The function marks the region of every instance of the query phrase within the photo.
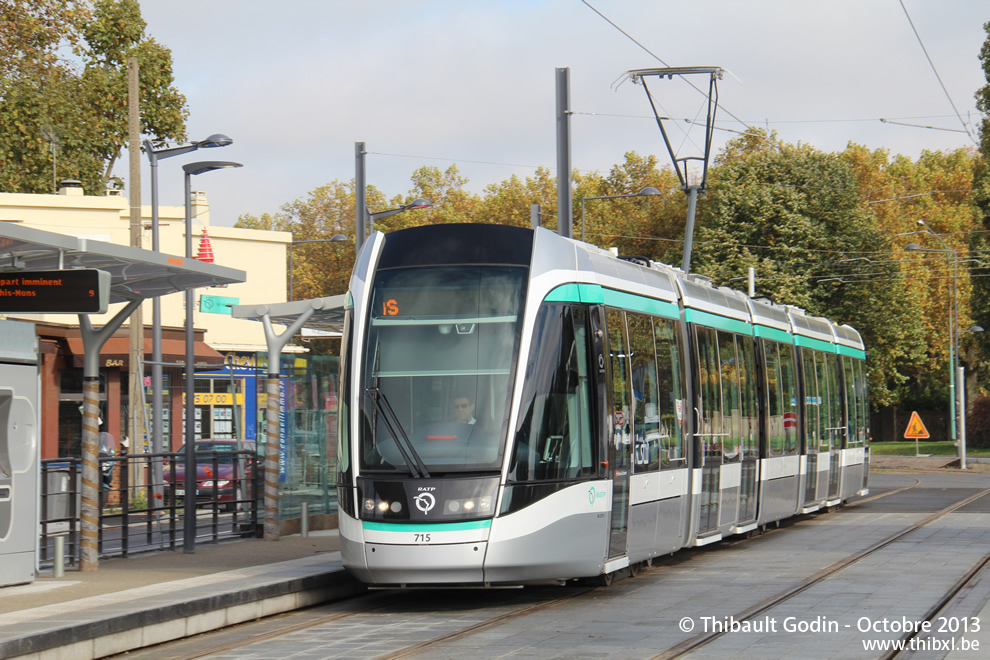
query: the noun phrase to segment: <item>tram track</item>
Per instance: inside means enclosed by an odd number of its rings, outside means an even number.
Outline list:
[[[972,568],[964,575],[927,611],[922,620],[932,624],[956,599],[960,593],[974,581],[990,563],[990,553],[988,553]],[[918,627],[913,627],[911,631],[901,637],[905,647],[914,639],[921,637],[922,630]],[[903,650],[892,650],[881,656],[881,660],[891,660],[905,656],[913,651]],[[926,633],[926,637],[931,636]]]
[[[195,638],[179,640],[153,648],[132,652],[118,657],[139,660],[173,659],[179,657],[185,660],[193,660],[228,654],[239,649],[330,624],[346,623],[348,619],[356,620],[362,616],[379,614],[399,618],[407,610],[421,614],[415,602],[423,590],[411,590],[400,594],[377,592],[357,600],[389,600],[382,603],[354,606],[354,600],[331,607],[347,607],[346,611],[338,610],[328,614],[308,617],[295,623],[280,624],[279,619],[294,620],[305,614],[294,612],[205,634],[202,638],[236,635],[236,639],[210,644],[200,644],[196,649],[189,649]],[[410,657],[435,647],[576,599],[600,587],[569,587],[560,596],[528,604],[485,620],[413,645],[385,653],[381,657],[390,659]],[[250,626],[264,626],[266,620],[269,625],[264,631],[237,633],[237,628],[245,629]],[[310,611],[322,609],[318,606]]]
[[[969,504],[990,494],[990,489],[985,489],[937,512],[815,573],[799,583],[752,606],[728,617],[735,621],[742,622],[754,619],[812,587],[824,581],[848,567]],[[678,658],[707,645],[728,634],[729,630],[724,629],[699,634],[653,657],[653,660],[670,660]],[[926,615],[931,621],[990,561],[989,554],[939,599]],[[853,506],[908,490],[919,484],[914,484],[853,503],[847,506]],[[917,635],[908,633],[901,637],[906,641]]]
[[[335,611],[292,623],[287,621],[297,619],[304,612],[294,612],[269,619],[267,628],[254,633],[244,632],[235,639],[213,644],[201,645],[194,650],[183,651],[181,657],[192,660],[225,654],[238,649],[326,625],[343,622],[347,619],[372,614],[391,614],[413,606],[420,589],[403,592],[375,592],[359,599],[333,605]],[[390,658],[404,658],[423,653],[442,645],[568,602],[605,587],[569,587],[565,593],[557,597],[526,605],[491,618],[386,654]],[[817,573],[795,587],[756,605],[734,618],[753,617],[810,587],[838,571],[957,508],[990,492],[988,489],[880,542]],[[707,635],[694,638],[656,657],[675,658],[712,641],[719,635]],[[851,507],[901,493],[919,485],[920,480],[914,477],[914,483],[858,500],[845,506]],[[128,658],[161,658],[172,657],[167,649],[174,644],[188,643],[193,640],[182,640],[160,648],[164,653],[149,649],[128,654]],[[367,605],[361,605],[360,600],[372,600]],[[263,625],[265,620],[247,625]],[[236,626],[229,631],[247,626]]]

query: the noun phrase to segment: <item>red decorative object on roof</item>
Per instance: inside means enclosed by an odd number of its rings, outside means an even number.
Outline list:
[[[207,229],[204,227],[199,246],[198,252],[195,258],[197,260],[208,263],[214,263],[214,255],[210,239],[207,233]]]

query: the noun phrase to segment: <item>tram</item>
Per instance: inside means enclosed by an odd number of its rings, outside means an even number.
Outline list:
[[[633,259],[549,232],[478,223],[413,228],[371,237],[357,259],[347,298],[341,365],[337,488],[343,564],[360,581],[381,586],[468,585],[497,586],[610,577],[687,546],[700,546],[799,514],[831,507],[867,490],[869,459],[865,348],[855,329],[725,288],[664,265]]]

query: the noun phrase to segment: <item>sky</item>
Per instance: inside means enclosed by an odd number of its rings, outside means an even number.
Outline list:
[[[192,189],[207,192],[213,225],[232,225],[240,215],[270,213],[332,181],[348,182],[355,177],[355,142],[366,142],[366,180],[390,197],[410,193],[412,172],[421,167],[458,168],[473,193],[515,175],[524,179],[542,165],[556,174],[555,69],[569,68],[573,169],[606,174],[628,151],[656,155],[661,166],[670,162],[643,88],[621,79],[628,69],[720,66],[728,72],[718,86],[720,107],[715,122],[714,151],[749,125],[775,130],[783,141],[807,143],[825,151],[841,151],[851,142],[916,158],[924,151],[973,147],[980,118],[973,95],[986,82],[978,58],[990,12],[987,0],[691,0],[285,0],[141,0],[148,35],[172,50],[176,87],[188,98],[188,137],[196,141],[216,132],[232,137],[233,145],[159,162],[161,204],[182,205],[182,163],[200,160],[231,160],[245,167],[195,176]],[[704,119],[706,98],[683,80],[647,78],[660,112],[680,120],[667,127],[678,156],[700,156],[704,126],[691,128],[683,119]],[[141,178],[145,203],[151,198],[146,164]],[[707,89],[707,76],[689,76],[696,85]],[[126,157],[114,172],[127,179]]]

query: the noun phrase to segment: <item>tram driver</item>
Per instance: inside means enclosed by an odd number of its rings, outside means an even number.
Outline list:
[[[474,416],[475,408],[473,397],[466,393],[458,392],[454,397],[452,403],[454,414],[454,420],[459,423],[473,425],[477,422]]]

